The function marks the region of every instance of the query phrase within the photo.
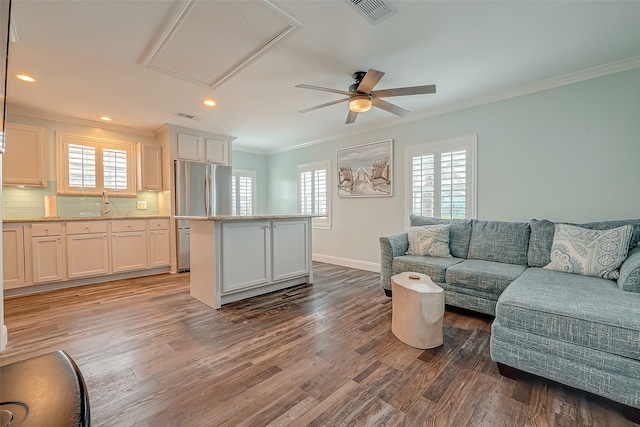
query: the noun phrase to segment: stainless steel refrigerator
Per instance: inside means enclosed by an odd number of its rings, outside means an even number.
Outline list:
[[[230,215],[232,211],[232,168],[228,166],[198,162],[174,160],[175,182],[175,215],[180,216],[207,217],[218,215]],[[186,271],[190,269],[189,239],[190,229],[188,220],[178,220],[176,226],[177,231],[178,271]]]

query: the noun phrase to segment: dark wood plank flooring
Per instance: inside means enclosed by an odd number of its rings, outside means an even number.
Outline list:
[[[9,343],[0,357],[0,366],[59,349],[69,352],[83,372],[89,391],[93,426],[499,426],[636,426],[622,417],[618,404],[550,381],[523,374],[515,381],[501,376],[489,356],[490,318],[478,314],[447,309],[444,321],[444,346],[424,352],[401,343],[391,332],[391,302],[379,287],[379,274],[315,262],[313,283],[212,309],[189,296],[189,274],[163,275],[100,284],[5,300],[5,322],[9,330]]]

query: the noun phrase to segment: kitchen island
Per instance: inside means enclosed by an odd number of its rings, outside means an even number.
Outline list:
[[[190,251],[191,262],[190,293],[193,297],[210,306],[217,309],[224,304],[313,281],[311,254],[311,215],[269,215],[247,216],[218,215],[209,217],[176,216],[175,219],[191,220]]]

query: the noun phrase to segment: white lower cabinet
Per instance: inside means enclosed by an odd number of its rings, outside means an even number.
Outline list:
[[[231,222],[222,224],[222,293],[245,289],[271,282],[271,268],[270,231],[271,223],[267,221],[253,221],[249,222]]]
[[[24,241],[24,225],[5,224],[3,228],[3,283],[4,289],[9,289],[25,285],[25,264]]]
[[[67,259],[68,277],[71,279],[92,276],[109,274],[109,247],[106,221],[85,221],[87,222],[67,223]]]
[[[308,274],[310,270],[309,259],[309,250],[308,221],[302,220],[287,220],[270,221],[226,222],[222,224],[222,293],[241,290]]]
[[[147,251],[147,240],[146,221],[142,220],[133,220],[131,221],[116,221],[112,222],[112,239],[111,237],[112,269],[113,273],[144,269],[148,268]]]
[[[46,223],[42,224],[32,224],[32,264],[33,282],[34,284],[58,281],[64,280],[63,261],[64,255],[62,241],[62,227],[60,223]]]
[[[149,230],[149,264],[150,268],[166,266],[170,265],[170,239],[169,230]]]
[[[169,270],[171,258],[169,219],[161,218],[150,219],[126,219],[20,223],[3,223],[3,289],[11,289],[58,282],[71,281],[84,284],[105,280],[98,277],[124,273],[125,277],[145,275],[144,270],[155,269],[154,273]]]
[[[308,248],[309,237],[308,234],[308,221],[279,221],[272,224],[272,252],[273,280],[281,280],[306,274],[310,271]]]
[[[148,221],[149,239],[149,267],[152,268],[169,266],[171,261],[170,239],[169,228],[169,219],[152,219]]]

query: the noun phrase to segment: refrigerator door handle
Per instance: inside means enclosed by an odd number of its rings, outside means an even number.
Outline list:
[[[205,176],[204,196],[205,202],[205,216],[209,217],[211,214],[212,201],[211,198],[212,181],[212,176],[210,170],[208,170]]]

